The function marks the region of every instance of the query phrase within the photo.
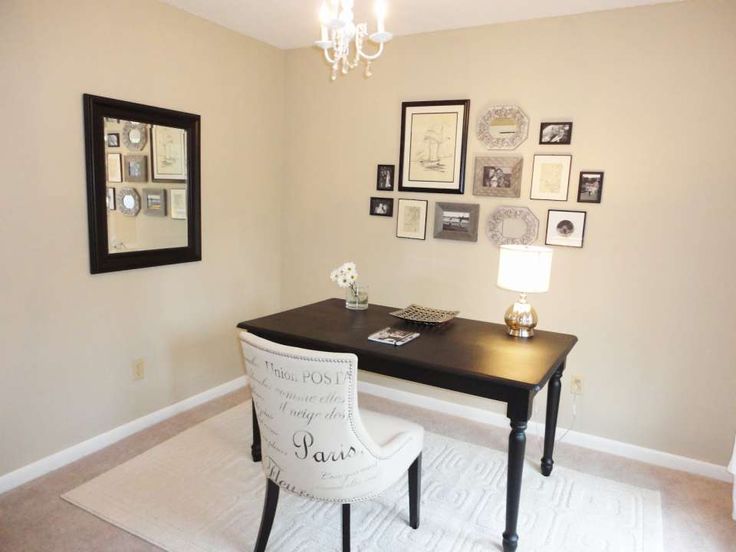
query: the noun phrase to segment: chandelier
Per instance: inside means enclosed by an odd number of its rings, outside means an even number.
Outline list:
[[[385,23],[386,5],[385,0],[376,0],[374,9],[376,18],[376,32],[369,34],[367,23],[355,24],[353,10],[354,0],[323,0],[320,10],[321,38],[314,44],[323,50],[325,59],[332,67],[331,79],[335,80],[339,71],[344,75],[358,66],[362,59],[365,63],[365,77],[371,77],[371,62],[378,58],[383,52],[384,44],[392,39],[392,34],[385,31]],[[378,45],[377,51],[371,54],[365,51],[366,38]]]

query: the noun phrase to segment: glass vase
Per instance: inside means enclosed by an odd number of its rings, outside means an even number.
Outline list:
[[[360,284],[356,284],[346,289],[346,302],[345,304],[346,308],[353,310],[364,310],[368,308],[369,289],[367,285]]]

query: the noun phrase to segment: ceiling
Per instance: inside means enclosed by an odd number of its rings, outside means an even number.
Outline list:
[[[504,22],[525,20],[670,2],[680,0],[387,0],[389,10],[386,22],[387,29],[397,35],[404,35],[441,30],[469,27]],[[318,12],[321,0],[160,0],[166,3],[282,49],[310,46],[318,38]],[[356,21],[367,21],[370,29],[374,25],[371,8],[374,0],[355,0]]]

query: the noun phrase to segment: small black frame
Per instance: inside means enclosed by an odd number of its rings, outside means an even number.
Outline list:
[[[86,163],[90,265],[91,274],[197,261],[201,261],[200,149],[200,116],[193,114],[87,94],[83,94]],[[183,129],[187,132],[187,204],[187,247],[182,247],[112,253],[108,252],[105,151],[106,135],[104,129],[104,118],[122,119]]]
[[[580,171],[579,180],[577,202],[582,203],[601,203],[604,180],[604,171]],[[584,197],[584,185],[586,185],[585,179],[592,177],[598,181],[598,192],[594,195],[588,194],[589,197]]]
[[[376,186],[376,190],[384,192],[390,191],[394,190],[395,169],[395,165],[378,164],[377,167]],[[382,182],[382,174],[388,174],[388,186],[385,182]]]
[[[370,205],[369,214],[373,216],[393,217],[394,200],[393,198],[377,197],[370,197]],[[385,205],[385,212],[381,212],[382,209]]]

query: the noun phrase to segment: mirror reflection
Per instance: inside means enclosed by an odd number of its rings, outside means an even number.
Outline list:
[[[187,168],[187,133],[184,129],[111,118],[104,118],[106,174],[106,187],[108,254],[188,246],[187,207],[188,181]]]

